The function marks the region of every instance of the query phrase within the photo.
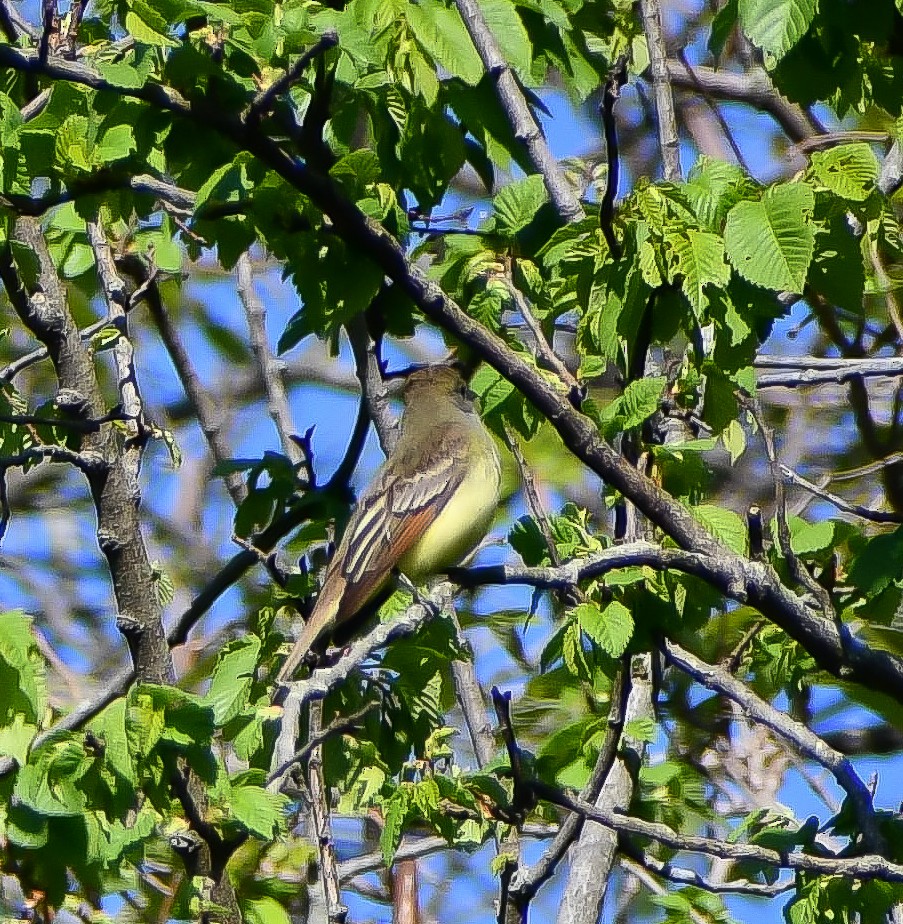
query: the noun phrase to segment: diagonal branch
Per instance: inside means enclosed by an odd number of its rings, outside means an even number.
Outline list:
[[[723,668],[706,663],[674,642],[664,639],[661,648],[667,659],[705,687],[720,693],[737,703],[747,716],[770,729],[790,743],[802,756],[815,761],[828,770],[849,797],[866,849],[880,849],[881,839],[869,790],[857,774],[847,757],[830,747],[816,734],[791,716],[781,712],[757,695]]]
[[[375,262],[414,302],[432,322],[469,344],[475,353],[517,387],[552,424],[574,455],[632,502],[649,519],[685,549],[718,557],[723,567],[739,575],[752,564],[721,544],[693,517],[690,511],[632,466],[601,438],[594,423],[560,395],[528,361],[514,353],[501,339],[467,314],[416,266],[411,264],[403,247],[384,228],[361,213],[345,196],[330,177],[317,173],[285,152],[276,141],[247,130],[243,123],[218,112],[195,113],[181,96],[157,84],[135,89],[116,87],[82,65],[52,59],[43,68],[35,55],[0,44],[0,65],[70,80],[122,95],[136,96],[216,130],[256,156],[304,194],[331,219],[336,233]],[[816,658],[822,668],[903,699],[903,661],[889,653],[860,646],[846,646],[835,623],[808,608],[780,580],[776,573],[765,568],[748,588],[748,601],[797,640]]]
[[[524,145],[532,165],[542,176],[551,199],[559,215],[567,221],[575,221],[585,216],[579,200],[565,179],[558,163],[553,156],[542,132],[527,103],[514,71],[506,61],[476,0],[455,0],[455,4],[486,70],[494,84],[497,95],[510,123],[516,139]]]

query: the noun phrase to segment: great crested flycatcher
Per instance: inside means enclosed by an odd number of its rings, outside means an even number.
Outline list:
[[[434,365],[410,373],[404,387],[405,409],[396,446],[356,504],[338,548],[329,565],[314,609],[278,676],[280,683],[291,678],[313,644],[320,638],[351,619],[386,586],[394,567],[416,582],[460,562],[486,533],[499,500],[500,463],[495,444],[482,424],[459,373],[449,365]]]

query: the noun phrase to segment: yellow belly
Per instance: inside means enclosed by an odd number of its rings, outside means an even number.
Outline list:
[[[469,472],[446,506],[420,539],[399,561],[400,571],[416,581],[460,563],[484,536],[490,525],[498,503],[500,473],[498,460],[493,446],[492,457]]]

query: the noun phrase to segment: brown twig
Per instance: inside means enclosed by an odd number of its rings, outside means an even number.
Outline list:
[[[304,52],[292,66],[282,75],[266,88],[257,93],[247,110],[245,118],[249,125],[254,126],[272,109],[278,98],[288,90],[301,76],[313,60],[338,44],[338,34],[331,30],[324,33],[316,43]]]
[[[606,158],[608,167],[605,190],[600,205],[599,219],[602,232],[614,260],[619,260],[622,254],[622,248],[613,230],[614,205],[619,187],[620,161],[616,123],[614,117],[614,107],[627,80],[627,55],[621,55],[609,72],[603,91],[603,97],[599,109],[602,120],[606,145]]]
[[[254,290],[251,264],[247,251],[239,257],[236,267],[238,296],[244,308],[250,334],[251,346],[264,387],[267,398],[267,409],[276,429],[283,451],[299,474],[304,470],[309,470],[309,463],[300,445],[292,436],[294,432],[291,413],[280,366],[271,353],[266,333],[266,308]]]
[[[794,747],[800,755],[815,761],[829,771],[849,797],[866,850],[881,850],[881,838],[870,794],[847,758],[831,748],[801,722],[773,707],[723,668],[708,664],[670,640],[664,639],[661,644],[662,651],[668,660],[705,687],[726,696],[740,706],[746,716],[774,732]]]

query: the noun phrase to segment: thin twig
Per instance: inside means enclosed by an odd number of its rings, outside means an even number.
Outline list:
[[[800,142],[824,133],[824,129],[810,114],[797,105],[789,102],[776,91],[770,78],[763,68],[755,68],[742,74],[732,73],[723,69],[715,70],[709,67],[695,66],[691,78],[680,61],[666,61],[668,74],[673,86],[699,93],[702,86],[712,97],[745,103],[771,115],[793,142]]]
[[[828,502],[840,510],[871,521],[881,523],[903,523],[903,515],[894,513],[874,510],[858,504],[854,504],[816,485],[786,465],[780,464],[779,469],[784,478],[789,482]]]
[[[316,58],[338,44],[338,34],[331,30],[324,33],[316,43],[304,52],[288,70],[265,89],[258,92],[248,109],[246,115],[246,121],[253,126],[271,110],[277,99],[291,87],[301,76],[311,62]]]
[[[546,337],[541,325],[534,315],[527,299],[514,283],[513,278],[507,273],[504,277],[505,283],[529,331],[533,335],[537,358],[540,366],[549,369],[557,374],[561,380],[569,389],[575,400],[579,400],[581,389],[580,384],[572,374],[563,361],[556,353]]]
[[[244,308],[250,334],[251,345],[264,386],[267,397],[267,408],[273,422],[283,450],[295,469],[299,473],[308,466],[308,462],[298,442],[292,436],[294,429],[287,393],[285,389],[280,366],[271,353],[266,333],[266,308],[254,290],[251,264],[247,251],[238,258],[236,269],[238,294]]]
[[[684,49],[680,48],[677,53],[677,57],[698,89],[706,105],[715,118],[737,161],[747,174],[751,174],[749,167],[729,125],[723,114],[706,88],[696,76],[695,71],[688,61]]]
[[[233,457],[224,433],[225,427],[223,409],[215,404],[202,384],[179,332],[165,307],[157,283],[152,281],[146,289],[145,300],[185,392],[195,411],[200,428],[205,437],[215,464],[223,465]],[[247,495],[247,488],[239,472],[227,471],[222,477],[235,507],[239,506]],[[133,277],[142,282],[149,280],[149,270],[136,260],[128,263]]]
[[[640,5],[644,31],[649,52],[655,98],[659,141],[662,158],[664,179],[669,182],[678,182],[681,177],[679,150],[679,138],[666,60],[666,52],[661,22],[661,12],[658,0],[640,0]]]
[[[270,772],[266,781],[266,787],[272,792],[279,792],[288,773],[292,768],[305,762],[315,750],[332,737],[361,730],[361,721],[377,707],[378,703],[373,702],[366,705],[351,715],[337,718],[327,728],[323,729],[316,735],[311,735],[305,745],[298,751]]]
[[[815,761],[829,771],[848,795],[867,849],[880,849],[881,838],[870,793],[846,757],[833,749],[801,722],[778,710],[757,695],[748,687],[723,668],[708,664],[666,638],[661,644],[662,651],[668,659],[700,684],[729,698],[740,706],[745,715],[771,730],[788,742],[803,756]]]
[[[652,876],[645,866],[625,856],[621,856],[620,861],[621,866],[626,870],[643,886],[655,895],[666,895],[668,890]],[[709,924],[711,918],[707,915],[703,915],[691,906],[686,906],[681,917],[692,924]]]
[[[639,865],[660,877],[676,884],[694,886],[703,890],[717,894],[723,893],[764,897],[771,898],[795,888],[797,883],[793,880],[771,884],[751,882],[747,880],[716,882],[694,870],[674,866],[670,862],[657,859],[647,852],[634,849],[622,842],[621,849],[626,856],[622,856],[621,864],[632,871]]]
[[[786,496],[781,468],[776,451],[773,432],[765,420],[758,401],[748,396],[743,396],[742,403],[753,416],[760,431],[770,465],[774,487],[778,545],[787,564],[792,578],[797,584],[805,588],[818,602],[827,617],[834,619],[835,614],[829,593],[813,577],[799,559],[793,549],[787,517]]]
[[[589,778],[580,793],[580,797],[588,802],[595,802],[608,779],[619,750],[627,709],[627,703],[632,687],[628,680],[629,668],[622,663],[612,681],[608,722],[603,743]],[[581,834],[583,829],[583,818],[573,813],[562,824],[553,841],[536,863],[520,870],[513,887],[522,897],[524,903],[530,902],[543,884],[551,878],[571,846]]]

